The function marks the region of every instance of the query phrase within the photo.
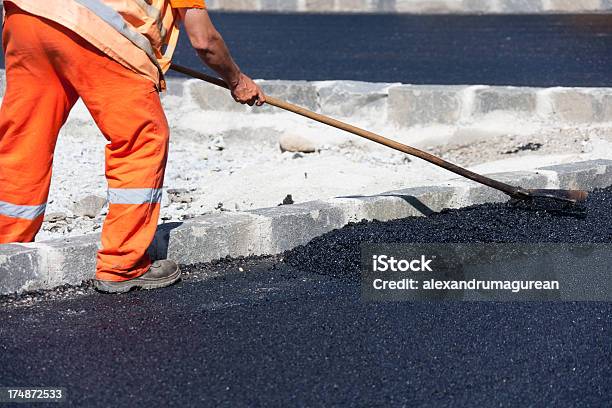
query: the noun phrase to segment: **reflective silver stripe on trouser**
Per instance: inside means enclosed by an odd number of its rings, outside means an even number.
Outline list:
[[[23,205],[19,205],[8,203],[9,202],[0,201],[0,214],[8,217],[25,219],[32,220],[37,218],[44,213],[46,208],[46,204],[39,205],[35,206]]]
[[[114,188],[108,190],[108,200],[109,204],[132,204],[136,205],[141,204],[147,204],[158,203],[161,201],[162,193],[162,189],[130,189],[128,188],[124,189]]]
[[[129,28],[121,15],[111,7],[97,0],[76,0],[76,2],[87,8],[115,29],[138,47],[142,49],[155,64],[159,68],[160,68],[150,42],[145,36]]]

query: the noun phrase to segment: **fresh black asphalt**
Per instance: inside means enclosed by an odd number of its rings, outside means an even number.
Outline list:
[[[554,86],[611,86],[610,73],[612,62],[612,15],[430,15],[426,16],[382,14],[374,15],[336,14],[330,15],[308,14],[224,13],[214,12],[212,18],[244,72],[255,78],[298,80],[354,80],[372,82],[400,82],[410,84],[481,84],[549,87]],[[202,65],[183,32],[173,62],[199,69]],[[0,54],[0,66],[5,66]]]
[[[612,235],[612,189],[593,194],[587,204],[587,217],[569,217],[540,212],[519,210],[496,204],[383,223],[359,223],[331,233],[282,256],[252,259],[226,260],[189,269],[184,281],[169,289],[118,296],[95,295],[88,287],[45,294],[0,299],[0,386],[54,386],[67,388],[69,406],[408,406],[522,406],[611,406],[612,369],[612,305],[608,303],[527,303],[426,302],[362,303],[353,260],[359,241],[414,242],[610,242]],[[332,255],[342,263],[332,263]]]
[[[612,63],[612,15],[427,15],[342,15],[239,13],[214,13],[212,17],[244,72],[256,78],[299,80],[354,80],[372,82],[400,82],[410,84],[441,84],[452,85],[475,84],[549,87],[554,86],[611,86],[609,69]],[[201,64],[189,44],[184,35],[176,54],[176,63],[199,68]]]

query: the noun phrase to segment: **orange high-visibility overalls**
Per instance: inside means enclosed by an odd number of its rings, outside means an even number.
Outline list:
[[[147,271],[151,262],[145,253],[153,239],[157,224],[168,148],[169,129],[160,101],[158,91],[164,88],[163,74],[168,68],[178,35],[175,7],[204,8],[204,2],[199,0],[11,0],[4,2],[6,15],[3,31],[7,86],[0,113],[0,243],[33,241],[42,224],[50,185],[53,155],[58,134],[76,100],[81,97],[108,142],[106,149],[106,175],[108,182],[109,211],[102,231],[102,249],[98,252],[96,278],[104,280],[120,281],[138,277]]]

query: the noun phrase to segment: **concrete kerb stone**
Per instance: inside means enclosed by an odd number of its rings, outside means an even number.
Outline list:
[[[183,80],[183,91],[177,90],[180,79],[173,79],[173,82],[169,84],[168,91],[169,95],[175,95],[180,92],[188,97],[195,105],[204,110],[217,111],[237,112],[244,113],[248,112],[257,113],[270,113],[277,112],[276,108],[269,106],[265,106],[254,109],[246,105],[239,104],[235,102],[228,90],[219,87],[196,79]],[[262,88],[265,93],[312,110],[319,110],[319,103],[317,89],[313,82],[305,81],[290,81],[274,80],[272,81],[256,81]]]
[[[508,197],[491,189],[463,179],[455,179],[441,185],[418,187],[392,191],[373,196],[353,196],[286,206],[259,209],[248,212],[223,212],[209,215],[185,222],[161,226],[151,252],[158,257],[170,257],[183,264],[194,264],[223,258],[253,255],[276,254],[306,243],[312,239],[332,230],[363,219],[384,221],[411,216],[427,215],[445,208],[455,208],[488,202],[505,201]],[[77,284],[94,276],[95,254],[98,247],[98,234],[82,237],[27,244],[0,246],[0,294],[51,288],[64,284]],[[589,190],[612,185],[612,160],[594,160],[584,162],[544,167],[536,171],[502,173],[490,175],[498,180],[528,188],[576,188]]]
[[[400,13],[449,13],[466,12],[465,8],[461,0],[427,0],[423,1],[407,0],[396,0],[395,10]]]
[[[551,188],[549,176],[538,172],[519,171],[510,173],[499,173],[487,174],[490,178],[515,186],[519,186],[525,188]],[[483,185],[478,184],[474,182],[461,180],[456,180],[456,182],[465,183],[469,183],[469,188],[466,197],[468,205],[472,205],[481,204],[489,202],[506,202],[509,198],[506,194]]]
[[[0,245],[0,294],[16,293],[34,290],[44,287],[46,282],[48,281],[46,271],[42,266],[41,252],[32,246],[17,244]]]
[[[358,222],[362,220],[375,220],[385,221],[412,216],[419,216],[419,211],[409,202],[413,199],[411,195],[403,191],[396,191],[373,196],[363,196],[341,197],[325,201],[329,204],[341,210],[344,215],[345,224],[352,222]]]
[[[537,93],[534,88],[514,87],[484,87],[475,90],[474,100],[471,115],[476,118],[493,112],[500,111],[508,112],[512,114],[531,114],[535,113],[537,104]]]
[[[544,10],[550,12],[573,12],[596,11],[603,11],[607,9],[603,3],[602,5],[602,0],[542,0]]]
[[[347,221],[342,209],[323,201],[313,201],[300,204],[253,210],[248,213],[258,217],[266,227],[262,235],[268,237],[268,254],[277,254],[308,242],[317,236],[346,225]]]
[[[612,160],[605,160],[601,159],[597,160],[549,166],[541,169],[545,171],[551,171],[557,174],[558,186],[552,188],[573,189],[582,189],[586,186],[591,189],[608,187],[611,183],[612,177]]]
[[[327,115],[343,117],[356,117],[376,114],[386,116],[387,104],[387,100],[390,88],[402,84],[380,83],[373,83],[354,81],[322,81],[315,83],[318,93],[318,101],[320,109],[320,113]]]
[[[166,80],[166,91],[160,94],[162,98],[166,96],[176,96],[181,98],[185,96],[185,85],[188,80],[183,78],[169,77]]]
[[[47,277],[45,283],[44,287],[54,287],[66,284],[77,285],[84,281],[91,279],[95,274],[95,266],[96,254],[99,248],[100,234],[91,234],[89,235],[51,240],[43,242],[31,244],[33,247],[38,249],[41,262],[39,267],[43,268]]]
[[[168,257],[182,264],[191,264],[202,263],[231,256],[235,257],[262,254],[269,252],[270,248],[269,238],[261,233],[268,229],[266,222],[247,213],[235,212],[224,212],[216,214],[212,214],[197,218],[169,230],[166,236],[156,243],[158,247],[167,247],[166,251],[158,251],[157,258]]]
[[[463,103],[464,99],[463,94],[469,87],[465,86],[453,86],[431,85],[418,86],[404,85],[390,88],[388,102],[388,117],[392,123],[400,127],[408,127],[426,124],[455,124],[460,120],[464,109]]]
[[[612,109],[609,105],[612,100],[612,91],[608,88],[566,88],[556,87],[554,88],[539,89],[538,94],[538,112],[542,119],[552,122],[561,123],[599,123],[612,121]]]
[[[316,12],[389,13],[494,13],[513,13],[580,12],[607,11],[612,7],[610,0],[207,0],[209,9],[216,10],[283,12]]]
[[[505,0],[500,2],[499,6],[500,12],[506,12],[510,13],[514,12],[519,9],[523,13],[535,13],[542,12],[544,8],[542,1],[534,0]]]
[[[247,112],[247,107],[243,105],[236,103],[228,90],[219,87],[196,79],[191,79],[184,82],[184,94],[197,106],[203,110],[219,111],[238,112]]]
[[[266,81],[257,81],[264,93],[314,111],[319,111],[319,100],[317,90],[315,83],[308,81],[296,81],[276,80]],[[277,112],[276,108],[265,105],[256,109],[252,109],[252,113],[266,113]]]
[[[479,13],[492,14],[505,13],[509,14],[609,12],[612,8],[612,0],[207,0],[207,9],[216,10],[247,12],[278,12],[282,13],[291,12],[322,13],[398,13],[421,14],[470,14]]]
[[[85,236],[46,241],[41,243],[0,245],[0,294],[28,291],[51,288],[67,284],[72,285],[77,285],[92,278],[95,273],[95,262],[99,239],[99,234],[93,234]]]
[[[540,88],[473,85],[469,86],[411,85],[349,81],[280,81],[258,81],[268,94],[315,111],[338,118],[375,117],[395,125],[398,129],[434,125],[469,126],[484,120],[489,114],[506,115],[519,120],[555,126],[573,126],[581,124],[612,124],[612,88]],[[168,95],[178,97],[204,110],[243,113],[277,113],[281,111],[270,106],[253,108],[236,103],[227,91],[210,84],[197,80],[172,77],[168,79]],[[0,74],[0,93],[2,90],[3,70]]]
[[[295,12],[299,11],[300,7],[300,0],[261,0],[260,7],[262,11],[290,12]]]

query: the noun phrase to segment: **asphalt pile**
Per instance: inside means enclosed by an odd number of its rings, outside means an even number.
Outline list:
[[[284,261],[293,267],[349,280],[357,280],[360,276],[360,244],[365,243],[603,243],[612,242],[612,186],[608,188],[592,192],[582,207],[581,217],[572,212],[562,213],[542,208],[532,210],[516,207],[506,203],[478,205],[456,210],[445,210],[427,217],[413,217],[386,222],[366,221],[350,224],[345,227],[316,238],[306,245],[298,247],[285,253],[283,257]]]
[[[236,259],[227,258],[202,265],[183,266],[183,281],[198,281],[207,279],[211,276],[224,276],[261,265],[280,273],[287,270],[306,271],[350,281],[358,281],[360,277],[360,244],[365,243],[547,243],[603,243],[612,242],[612,187],[592,192],[583,206],[583,216],[577,217],[572,213],[565,214],[541,209],[535,211],[514,207],[508,204],[487,204],[452,210],[444,210],[426,217],[411,217],[387,222],[365,221],[354,223],[316,238],[305,245],[275,256],[240,257]],[[51,290],[0,296],[0,307],[15,305],[27,306],[42,300],[56,301],[77,296],[92,295],[94,291],[89,282],[77,286],[65,286]]]

